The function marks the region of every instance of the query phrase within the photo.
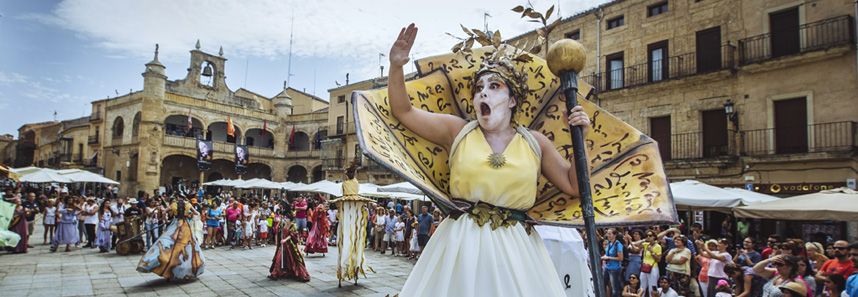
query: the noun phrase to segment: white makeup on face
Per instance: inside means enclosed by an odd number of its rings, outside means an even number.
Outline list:
[[[512,112],[511,108],[515,106],[515,102],[510,96],[509,88],[497,74],[489,73],[480,76],[476,82],[474,91],[473,102],[479,124],[483,129],[490,130],[499,130],[504,128],[509,125],[512,116]]]

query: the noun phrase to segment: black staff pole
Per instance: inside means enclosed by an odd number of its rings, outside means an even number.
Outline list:
[[[590,187],[588,163],[584,148],[584,140],[582,128],[577,126],[570,126],[573,153],[582,210],[589,247],[589,257],[594,289],[597,297],[604,297],[605,284],[602,273],[600,252],[597,241],[594,211]],[[561,89],[566,99],[566,106],[567,112],[577,105],[578,81],[578,72],[583,69],[586,59],[586,50],[580,43],[570,39],[563,39],[551,45],[546,56],[549,69],[561,79]],[[621,288],[611,288],[616,291]]]

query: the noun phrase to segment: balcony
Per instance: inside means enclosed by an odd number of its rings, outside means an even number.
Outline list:
[[[345,162],[345,158],[343,157],[335,157],[331,158],[328,158],[322,159],[322,170],[325,171],[340,171],[344,169]]]
[[[805,129],[783,129],[773,128],[749,130],[742,131],[743,148],[741,153],[750,156],[785,154],[830,152],[846,152],[855,150],[856,142],[856,122],[848,121],[807,125]]]
[[[91,114],[89,118],[89,121],[92,122],[99,122],[104,119],[103,118],[100,112],[96,112],[98,113]]]
[[[257,156],[260,157],[274,157],[275,153],[273,148],[265,147],[248,146],[249,153],[251,157]]]
[[[827,49],[838,46],[849,45],[853,42],[854,34],[851,16],[846,15],[801,25],[795,29],[772,32],[754,36],[739,40],[739,65],[745,65],[762,62],[780,57],[801,54],[808,52]]]
[[[287,151],[285,157],[288,159],[294,159],[311,158],[315,159],[319,158],[321,154],[319,150],[289,150],[291,151]]]
[[[712,62],[707,58],[699,57],[696,52],[687,53],[669,57],[665,61],[658,60],[626,67],[619,69],[583,76],[581,79],[590,84],[598,91],[609,91],[640,86],[689,77],[695,75],[709,73],[733,68],[735,64],[734,52],[736,47],[728,43],[721,46],[720,51],[712,55],[716,61]]]
[[[356,133],[355,122],[347,122],[349,123],[342,124],[330,125],[327,129],[329,137],[338,137],[346,135],[352,134]]]
[[[93,136],[88,136],[88,144],[98,144],[100,142],[100,138],[99,135],[95,135]]]
[[[196,138],[171,135],[164,135],[164,145],[186,148],[196,150]],[[273,148],[248,146],[249,153],[251,158],[256,157],[274,157],[275,153]],[[235,143],[213,141],[213,150],[216,152],[225,154],[227,156],[233,156]]]
[[[722,134],[714,133],[695,132],[674,134],[671,135],[671,143],[670,160],[688,160],[711,159],[733,155],[735,151],[732,140],[734,136],[733,131],[727,131],[726,135]],[[666,159],[665,156],[661,156]]]

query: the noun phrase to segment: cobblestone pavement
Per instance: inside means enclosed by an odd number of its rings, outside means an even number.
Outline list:
[[[34,235],[31,242],[36,248],[31,248],[27,254],[10,254],[0,251],[0,295],[5,297],[18,296],[185,296],[193,295],[198,296],[377,296],[394,295],[401,288],[413,266],[413,261],[368,251],[367,262],[377,273],[367,273],[367,279],[359,279],[358,284],[346,283],[340,289],[335,275],[337,254],[336,247],[330,247],[327,256],[313,255],[304,258],[311,277],[311,281],[306,283],[289,280],[268,280],[267,274],[276,247],[258,247],[251,250],[232,250],[222,247],[204,251],[206,262],[205,272],[198,280],[187,282],[169,282],[151,273],[140,273],[136,271],[136,265],[142,255],[121,256],[113,252],[106,254],[98,253],[98,249],[74,249],[70,252],[61,252],[51,253],[47,245],[42,245],[42,237]],[[41,227],[37,226],[35,234],[42,235]]]

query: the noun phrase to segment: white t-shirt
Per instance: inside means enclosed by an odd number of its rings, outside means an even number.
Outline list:
[[[259,232],[262,233],[266,233],[268,232],[268,228],[267,221],[264,219],[260,219],[258,223],[259,227]]]
[[[87,215],[84,215],[84,223],[87,224],[98,224],[98,219],[97,212],[98,206],[94,204],[92,205],[86,205],[85,204],[84,209],[87,213]],[[96,213],[93,215],[89,215],[89,213]]]
[[[726,279],[728,277],[724,271],[725,263],[732,263],[732,257],[729,253],[725,252],[722,253],[718,251],[713,251],[711,252],[713,255],[724,256],[726,260],[723,262],[714,258],[710,258],[707,274],[708,276]]]
[[[116,215],[113,215],[112,220],[113,220],[113,224],[118,224],[116,223],[124,222],[124,213],[126,209],[126,207],[124,204],[120,205],[119,204],[115,204],[110,206],[111,212],[116,213]]]
[[[657,290],[660,294],[661,297],[679,297],[678,293],[674,290],[672,288],[668,288],[666,292],[663,292],[663,288],[659,287]]]
[[[396,240],[400,240],[399,241],[403,240],[404,236],[404,233],[405,223],[400,221],[400,222],[395,223],[395,232]]]

